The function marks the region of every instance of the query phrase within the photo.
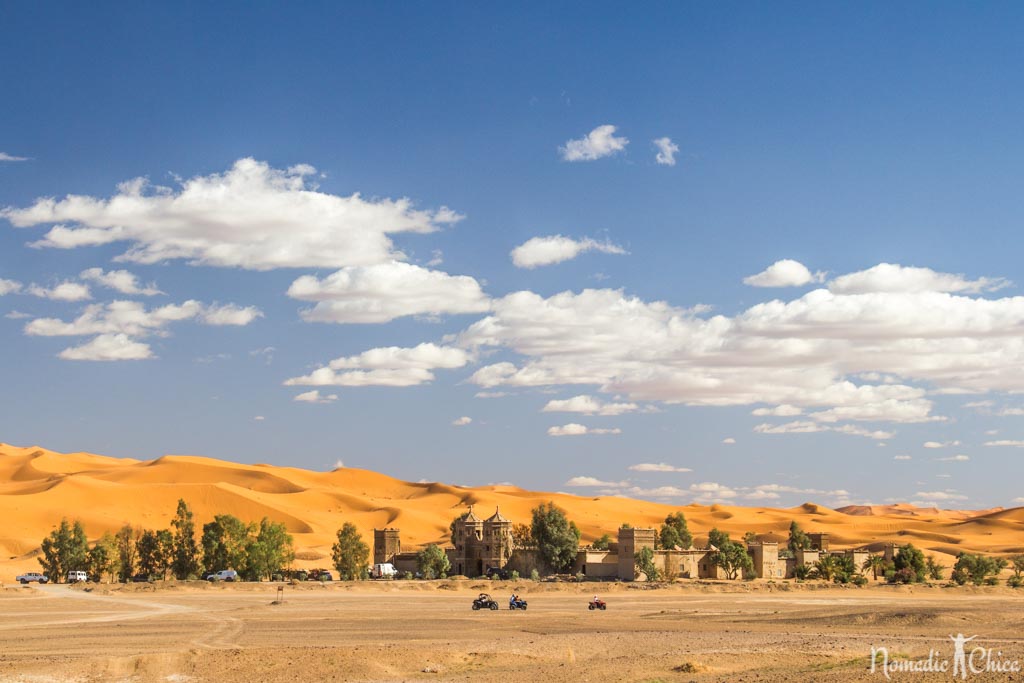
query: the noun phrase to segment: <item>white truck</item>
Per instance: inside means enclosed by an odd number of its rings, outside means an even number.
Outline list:
[[[222,570],[208,574],[204,577],[206,581],[214,582],[218,581],[233,582],[238,581],[238,573],[234,570]]]
[[[47,576],[37,572],[28,572],[30,573],[23,574],[16,577],[16,580],[23,585],[25,585],[31,582],[37,582],[41,584],[46,584],[49,580]]]
[[[390,563],[379,563],[373,565],[371,574],[374,579],[392,579],[396,577],[398,573],[395,567]]]
[[[88,574],[84,571],[69,571],[67,574],[67,583],[71,584],[81,582],[88,582]]]

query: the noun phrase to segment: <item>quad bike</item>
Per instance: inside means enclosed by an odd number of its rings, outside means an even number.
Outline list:
[[[607,606],[604,600],[598,599],[594,599],[589,602],[588,607],[589,610],[594,610],[596,609],[605,610]]]
[[[497,602],[492,599],[487,593],[482,593],[472,602],[472,609],[475,611],[482,609],[498,610],[499,607]]]
[[[527,610],[527,601],[520,599],[514,601],[510,601],[509,606],[509,610],[517,610],[515,609]]]

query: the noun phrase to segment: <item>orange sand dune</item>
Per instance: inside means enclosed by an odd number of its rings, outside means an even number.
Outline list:
[[[795,520],[807,531],[829,532],[833,545],[840,547],[912,542],[931,551],[953,555],[961,551],[1001,553],[1024,552],[1024,508],[973,512],[924,509],[903,505],[856,507],[833,510],[809,503],[790,509],[726,506],[674,506],[619,497],[581,497],[558,493],[530,492],[511,486],[460,487],[436,483],[410,483],[370,471],[345,468],[325,473],[270,465],[246,465],[193,456],[165,456],[152,461],[113,458],[85,453],[62,454],[36,447],[0,446],[0,576],[36,568],[39,543],[62,517],[81,520],[91,540],[128,522],[147,528],[167,527],[180,497],[185,499],[194,511],[198,527],[218,513],[229,513],[248,521],[265,516],[285,524],[294,537],[301,565],[326,565],[337,528],[351,520],[371,543],[373,527],[400,527],[404,550],[433,542],[446,543],[449,522],[473,503],[486,516],[499,506],[503,515],[517,522],[529,522],[530,510],[541,502],[554,501],[579,525],[586,541],[616,530],[624,521],[636,526],[655,526],[675,509],[683,510],[698,540],[715,526],[738,537],[749,531],[785,542],[790,521]]]

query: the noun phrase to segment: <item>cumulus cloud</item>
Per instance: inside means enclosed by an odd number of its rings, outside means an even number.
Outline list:
[[[939,458],[935,459],[939,461],[952,462],[965,462],[970,460],[969,456],[961,454],[957,455]]]
[[[804,412],[801,408],[787,404],[783,404],[772,408],[759,408],[752,411],[752,415],[759,416],[790,417],[800,415]]]
[[[452,425],[457,427],[466,426],[473,422],[472,418],[466,416],[462,416],[452,421]]]
[[[672,473],[683,473],[692,472],[691,468],[680,467],[664,463],[638,463],[628,467],[630,471],[649,472]]]
[[[534,237],[513,249],[511,255],[513,264],[520,268],[532,269],[541,266],[549,265],[571,260],[583,252],[594,251],[610,254],[623,254],[627,253],[623,248],[606,241],[600,242],[589,238],[575,239],[559,235],[554,236]]]
[[[571,139],[559,148],[562,159],[569,162],[590,161],[615,154],[625,149],[629,142],[628,138],[615,136],[616,126],[607,124],[597,127],[584,137],[579,139]]]
[[[594,435],[616,435],[621,434],[621,429],[617,428],[589,428],[581,424],[575,423],[570,423],[562,426],[552,426],[547,431],[548,436],[571,436]]]
[[[824,276],[822,273],[814,274],[800,262],[790,259],[784,259],[777,261],[760,273],[744,278],[743,282],[748,285],[758,287],[785,287],[800,286],[815,282],[821,282]]]
[[[81,283],[66,281],[50,287],[45,287],[35,284],[30,285],[25,289],[26,293],[37,297],[60,301],[76,302],[91,299],[92,297],[89,287]]]
[[[336,401],[339,398],[337,394],[322,395],[319,390],[306,391],[295,396],[293,400],[298,402],[317,403],[328,403]]]
[[[543,412],[569,412],[590,415],[615,416],[636,411],[640,408],[636,403],[604,403],[594,397],[587,395],[580,395],[567,399],[550,401],[543,407]]]
[[[349,387],[374,386],[407,387],[428,383],[434,379],[433,370],[461,368],[470,361],[470,354],[459,348],[436,345],[432,343],[424,343],[413,348],[389,347],[371,349],[356,356],[340,357],[306,375],[285,380],[285,386],[345,386]]]
[[[98,334],[125,334],[135,338],[154,334],[162,335],[165,327],[173,322],[195,319],[210,325],[245,325],[262,314],[254,307],[241,308],[233,305],[210,306],[194,300],[189,300],[181,304],[171,304],[147,310],[140,302],[118,300],[105,304],[94,304],[87,306],[79,317],[68,323],[57,318],[37,318],[27,323],[24,329],[25,333],[32,336],[74,336]]]
[[[5,152],[0,152],[0,162],[20,162],[29,160],[28,157],[15,156]]]
[[[12,280],[0,278],[0,296],[19,293],[23,287],[22,283]]]
[[[909,455],[895,455],[893,460],[902,461],[907,461],[912,459],[913,458]]]
[[[227,172],[189,178],[177,189],[154,187],[143,177],[122,183],[110,199],[72,194],[62,199],[45,198],[26,208],[6,208],[0,214],[17,227],[53,225],[35,247],[68,248],[126,242],[131,246],[118,260],[145,264],[183,258],[194,264],[262,270],[291,267],[340,267],[372,265],[405,258],[394,247],[389,235],[404,233],[430,233],[462,218],[444,206],[436,211],[416,210],[409,199],[365,199],[358,194],[340,196],[320,191],[309,179],[317,170],[305,163],[282,170],[250,158],[239,159]]]
[[[1009,286],[1013,284],[1004,278],[981,278],[974,280],[967,280],[963,274],[952,274],[937,272],[927,268],[907,267],[896,264],[882,263],[869,269],[836,277],[828,283],[829,290],[836,293],[847,294],[861,294],[883,292],[895,293],[900,292],[960,292],[976,294],[987,291],[995,291]]]
[[[404,316],[479,313],[489,310],[489,301],[476,280],[468,276],[455,276],[403,262],[393,261],[370,266],[345,268],[323,278],[310,275],[300,277],[293,282],[288,290],[288,296],[299,300],[317,302],[312,308],[302,311],[302,318],[309,322],[348,323],[382,323]]]
[[[136,275],[126,270],[117,270],[104,272],[102,268],[89,268],[82,272],[79,277],[83,280],[95,282],[104,287],[115,290],[121,293],[131,295],[151,296],[163,294],[155,285],[141,286]]]
[[[765,434],[795,434],[829,432],[833,432],[850,435],[861,436],[878,440],[885,440],[893,437],[894,433],[890,431],[864,429],[855,425],[846,424],[838,426],[833,426],[811,421],[793,421],[788,423],[778,424],[771,424],[765,423],[754,426],[754,432]]]
[[[662,165],[672,166],[676,165],[675,154],[679,151],[679,147],[668,137],[664,137],[653,140],[653,144],[657,148],[656,159],[657,164]]]
[[[1011,447],[1024,448],[1024,440],[995,440],[993,441],[988,441],[983,444],[987,447]]]
[[[914,495],[923,501],[932,502],[942,502],[966,500],[968,496],[949,491],[934,491],[926,492],[918,492]]]
[[[615,482],[605,481],[589,476],[575,476],[568,480],[564,485],[571,487],[618,487],[627,486],[629,482]]]
[[[722,444],[732,445],[736,443],[736,439],[732,437],[728,437],[722,440]]]
[[[923,447],[927,449],[937,449],[955,446],[959,446],[961,441],[955,440],[953,441],[940,442],[934,441],[928,441],[923,443]]]
[[[134,340],[126,334],[118,333],[114,334],[101,334],[83,345],[66,348],[59,353],[58,357],[65,360],[88,361],[116,361],[149,359],[154,357],[148,344]]]

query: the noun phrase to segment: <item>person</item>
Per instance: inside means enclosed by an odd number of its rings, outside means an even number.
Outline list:
[[[594,601],[595,603],[599,601],[599,599],[597,595],[595,595],[593,599],[593,603]]]
[[[518,598],[516,594],[512,593],[510,597],[509,602],[510,606],[514,605],[517,602]]]

